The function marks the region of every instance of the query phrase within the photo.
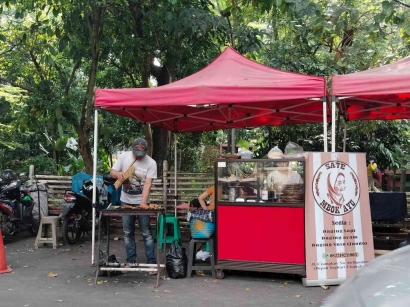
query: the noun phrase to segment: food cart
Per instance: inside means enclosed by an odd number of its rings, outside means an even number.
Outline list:
[[[268,159],[218,159],[215,163],[215,184],[217,188],[216,199],[216,241],[217,277],[223,277],[223,269],[288,273],[294,274],[305,275],[304,224],[305,192],[305,157],[296,158]]]
[[[223,278],[224,274],[223,270],[239,270],[296,274],[304,277],[303,284],[307,286],[340,284],[368,262],[374,258],[374,253],[365,158],[365,153],[317,153],[305,153],[301,156],[285,156],[278,159],[218,159],[215,163],[216,209],[216,269],[218,278]]]

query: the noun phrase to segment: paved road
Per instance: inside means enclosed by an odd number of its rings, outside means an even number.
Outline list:
[[[213,280],[209,272],[205,272],[206,276],[195,275],[192,279],[162,280],[159,289],[154,289],[156,277],[134,272],[108,278],[104,277],[100,278],[101,284],[94,284],[93,279],[95,268],[91,266],[91,241],[88,239],[76,245],[69,246],[61,244],[58,249],[53,250],[50,245],[33,250],[34,238],[27,233],[22,233],[10,240],[5,241],[5,247],[8,265],[12,267],[13,273],[0,275],[0,307],[85,306],[89,307],[116,306],[148,306],[233,306],[237,307],[246,306],[319,306],[321,301],[327,297],[337,287],[332,287],[328,290],[318,287],[303,288],[299,277],[289,275],[246,272],[227,272],[224,280]],[[125,257],[123,241],[112,241],[111,250],[120,262],[125,262]],[[139,251],[144,249],[140,240],[137,244]],[[143,257],[137,261],[144,261]],[[57,277],[51,277],[47,275],[53,275]]]

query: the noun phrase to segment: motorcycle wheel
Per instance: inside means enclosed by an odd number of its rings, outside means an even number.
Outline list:
[[[32,220],[32,225],[28,230],[32,235],[36,236],[38,232],[39,228],[39,221],[33,217]]]
[[[70,245],[72,245],[78,242],[80,238],[83,231],[81,226],[78,221],[76,221],[75,217],[65,216],[63,220],[63,237],[66,243]]]

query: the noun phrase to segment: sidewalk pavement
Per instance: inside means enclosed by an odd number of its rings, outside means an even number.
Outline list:
[[[89,307],[116,306],[142,306],[146,307],[155,306],[233,306],[237,307],[246,306],[318,306],[336,287],[325,290],[320,287],[303,287],[299,276],[280,274],[232,271],[225,272],[225,279],[213,279],[210,272],[204,272],[205,276],[193,274],[193,278],[161,280],[160,287],[155,289],[156,277],[144,273],[132,272],[110,277],[98,277],[98,284],[94,284],[95,267],[91,266],[91,241],[89,237],[75,245],[65,245],[60,241],[59,249],[53,250],[51,243],[37,250],[33,249],[35,238],[28,233],[22,233],[4,241],[8,264],[15,272],[0,275],[0,307],[85,306]],[[110,240],[110,254],[115,254],[117,259],[121,263],[125,262],[125,249],[121,236],[116,235],[118,240]],[[146,262],[141,236],[136,234],[138,262]],[[94,261],[98,261],[98,252]]]

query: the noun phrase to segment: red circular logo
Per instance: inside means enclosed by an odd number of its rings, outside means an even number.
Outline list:
[[[343,215],[352,211],[357,205],[360,195],[360,186],[358,177],[355,171],[347,164],[341,161],[333,160],[325,163],[319,167],[314,176],[312,185],[314,197],[317,205],[325,212],[332,215]]]

